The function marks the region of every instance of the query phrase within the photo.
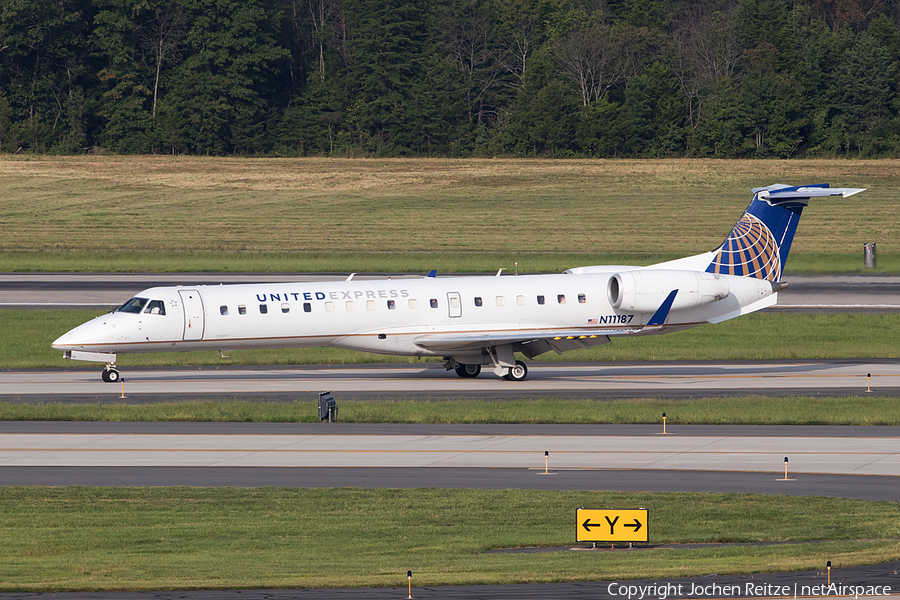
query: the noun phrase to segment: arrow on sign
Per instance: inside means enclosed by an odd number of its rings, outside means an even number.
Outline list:
[[[582,525],[582,527],[586,530],[590,532],[590,528],[593,527],[597,527],[601,525],[598,523],[593,523],[593,525],[590,521],[590,518],[586,519]]]
[[[636,532],[640,530],[642,526],[642,524],[635,518],[633,524],[625,524],[624,527],[630,527],[634,528],[634,532]]]

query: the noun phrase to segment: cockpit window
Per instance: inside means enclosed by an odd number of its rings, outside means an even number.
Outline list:
[[[143,312],[145,313],[152,314],[165,315],[165,309],[164,302],[159,300],[151,300],[147,305]]]
[[[122,312],[139,314],[145,305],[148,301],[148,299],[135,297],[128,301],[117,309],[116,312]]]

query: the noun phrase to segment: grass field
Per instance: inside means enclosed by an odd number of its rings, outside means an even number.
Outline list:
[[[336,393],[339,403],[339,422],[346,423],[480,424],[662,424],[661,415],[666,412],[668,428],[684,424],[775,425],[838,425],[867,426],[900,424],[900,407],[896,397],[869,394],[843,397],[811,396],[772,397],[750,395],[724,398],[656,399],[607,400],[549,397],[531,398],[505,398],[501,400],[445,399],[438,400],[410,395],[389,399],[346,400]],[[129,395],[130,400],[120,402],[113,393],[107,400],[81,403],[34,403],[0,402],[0,420],[9,421],[212,422],[318,422],[315,394],[300,394],[292,401],[276,402],[262,398],[211,397],[200,400],[176,400],[162,403],[144,403],[139,396]]]
[[[838,186],[870,188],[865,194],[846,199],[821,199],[805,212],[786,272],[862,272],[862,244],[877,242],[879,272],[900,271],[900,221],[894,191],[900,188],[900,161],[535,160],[325,159],[238,159],[177,157],[16,157],[0,156],[0,271],[302,271],[419,272],[436,268],[443,272],[492,271],[518,263],[520,272],[554,272],[585,264],[646,264],[712,249],[721,242],[750,200],[750,188],[777,183],[829,182]]]
[[[821,569],[827,556],[835,568],[900,559],[900,504],[820,498],[725,494],[416,489],[408,490],[326,489],[80,488],[4,488],[0,489],[0,591],[109,590],[406,586],[406,570],[413,570],[415,586],[605,580]],[[535,554],[485,554],[488,549],[533,546],[573,546],[576,507],[643,506],[650,510],[651,543],[720,542],[813,542],[770,546],[725,546],[700,549],[664,549],[616,553],[558,552]]]

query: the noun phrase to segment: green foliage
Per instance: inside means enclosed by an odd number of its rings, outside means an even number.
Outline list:
[[[352,156],[575,156],[596,157],[713,156],[717,157],[896,156],[900,153],[900,31],[892,3],[875,3],[864,10],[851,2],[751,0],[674,3],[663,0],[618,0],[592,4],[573,0],[387,0],[383,1],[293,0],[6,0],[0,10],[0,151],[65,154],[98,148],[120,153],[258,154]]]
[[[2,154],[9,141],[10,141],[11,111],[9,103],[5,95],[1,89],[0,92],[0,154]]]

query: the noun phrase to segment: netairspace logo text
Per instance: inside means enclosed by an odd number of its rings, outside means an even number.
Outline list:
[[[833,584],[807,585],[795,583],[794,585],[778,585],[754,583],[734,584],[721,584],[715,583],[702,585],[694,583],[682,584],[653,584],[641,585],[612,582],[607,587],[608,595],[629,600],[664,600],[675,597],[738,597],[742,598],[765,597],[783,597],[788,598],[824,596],[860,597],[883,596],[891,595],[891,586],[874,586]]]

